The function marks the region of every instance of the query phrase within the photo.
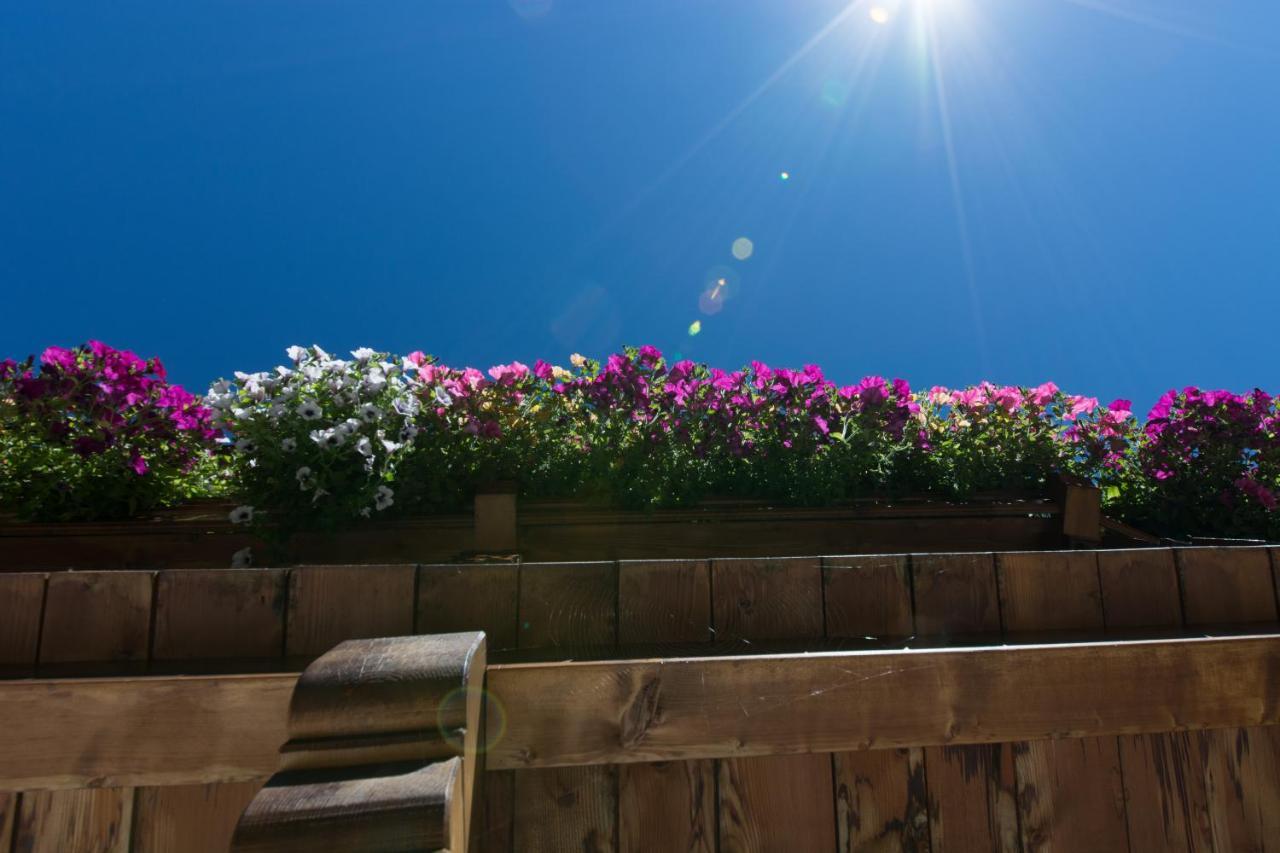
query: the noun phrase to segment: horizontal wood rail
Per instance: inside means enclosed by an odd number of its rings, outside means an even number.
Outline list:
[[[493,665],[486,670],[489,705],[487,767],[504,769],[851,750],[894,746],[980,743],[1280,724],[1280,634],[1237,637],[884,651]],[[222,782],[262,778],[278,770],[295,674],[0,681],[0,790]]]

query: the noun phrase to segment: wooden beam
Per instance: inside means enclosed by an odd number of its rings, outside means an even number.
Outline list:
[[[279,746],[286,740],[287,709],[297,674],[10,681],[0,683],[0,790],[23,790],[101,786],[170,785],[209,782],[244,781],[270,775],[277,767]]]
[[[488,768],[499,769],[842,751],[855,749],[980,743],[1280,724],[1279,635],[1230,638],[673,659],[492,666],[487,675],[492,708],[505,709],[506,734],[488,746]]]

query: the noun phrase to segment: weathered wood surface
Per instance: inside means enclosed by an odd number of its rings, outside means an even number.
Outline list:
[[[0,677],[26,677],[32,675],[35,668],[46,582],[44,574],[0,574]]]
[[[227,853],[235,827],[241,815],[266,779],[209,785],[181,785],[139,788],[135,803],[131,853]]]
[[[821,752],[858,749],[1097,736],[1280,723],[1280,704],[1260,698],[1280,695],[1280,636],[1220,638],[650,660],[496,665],[488,673],[489,690],[509,712],[506,736],[489,750],[490,767],[510,768]]]
[[[312,566],[293,569],[289,574],[290,587],[287,630],[287,654],[292,657],[314,657],[324,653],[341,642],[353,639],[402,636],[413,633],[414,620],[416,567],[412,565],[392,565],[382,566],[356,565],[352,566]]]
[[[153,574],[148,572],[78,572],[51,574],[48,579],[40,644],[39,661],[41,673],[53,673],[67,665],[82,667],[95,664],[110,665],[141,673],[148,657],[151,610],[153,591]]]
[[[296,675],[254,675],[14,681],[0,683],[0,789],[69,788],[92,786],[164,785],[252,780],[274,772],[278,749],[285,739],[286,714]]]
[[[13,844],[14,850],[26,853],[129,853],[134,799],[134,791],[129,788],[83,788],[78,790],[52,791],[31,791],[22,795]]]

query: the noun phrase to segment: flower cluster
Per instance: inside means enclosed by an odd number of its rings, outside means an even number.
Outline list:
[[[208,410],[194,395],[168,382],[160,359],[145,360],[134,354],[93,341],[74,349],[50,347],[37,359],[0,361],[0,497],[26,517],[44,519],[73,519],[126,517],[217,488],[212,480],[211,453],[216,432]]]
[[[408,453],[417,429],[418,400],[410,391],[401,362],[367,348],[352,351],[350,359],[334,358],[318,347],[289,347],[290,366],[277,366],[272,372],[236,373],[234,380],[221,379],[212,385],[204,402],[215,414],[215,425],[228,433],[237,493],[245,502],[230,513],[232,523],[249,524],[261,512],[274,530],[302,527],[331,527],[388,510],[395,502],[394,480],[397,466]]]
[[[566,366],[513,362],[484,370],[446,366],[419,351],[401,358],[363,348],[337,359],[317,347],[290,347],[289,365],[216,382],[202,401],[165,382],[160,364],[94,343],[77,350],[48,349],[39,361],[0,363],[0,496],[19,504],[40,505],[44,517],[84,517],[101,504],[120,514],[211,490],[208,447],[217,435],[238,502],[230,520],[282,533],[302,527],[335,528],[364,518],[459,509],[480,489],[497,481],[517,481],[524,495],[569,498],[627,507],[679,506],[707,497],[746,497],[793,504],[819,504],[913,494],[958,501],[980,495],[1042,495],[1057,472],[1098,483],[1110,513],[1152,532],[1280,538],[1280,407],[1260,389],[1244,395],[1190,388],[1166,394],[1142,423],[1126,399],[1102,405],[1096,398],[1067,394],[1050,382],[1035,387],[981,385],[913,392],[905,380],[870,376],[848,386],[832,382],[816,364],[793,370],[756,362],[733,372],[686,360],[670,362],[654,347],[629,348],[599,361],[574,354]]]

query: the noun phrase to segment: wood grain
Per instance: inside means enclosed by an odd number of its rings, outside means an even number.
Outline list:
[[[781,755],[748,760],[728,760],[719,762],[719,817],[721,853],[747,851],[832,850],[836,844],[831,761],[828,755]]]
[[[591,766],[527,771],[515,773],[514,819],[514,851],[536,853],[571,850],[586,853],[610,853],[617,850],[617,768],[605,766]]]
[[[938,643],[991,639],[1000,635],[999,594],[996,579],[993,555],[989,553],[969,554],[910,555],[914,589],[916,631],[922,640]]]
[[[277,569],[241,569],[160,571],[156,583],[155,632],[151,658],[159,660],[226,659],[277,659],[283,655],[285,604],[287,595],[286,571]]]
[[[1022,841],[1025,853],[1086,849],[1129,853],[1118,742],[1114,736],[1105,735],[1066,741],[1037,740],[1013,745]],[[1034,636],[1052,632],[1083,632],[1096,636],[1105,626],[1100,579],[1095,552],[1002,554],[997,556],[1003,626],[1007,635]],[[1131,676],[1140,686],[1154,671],[1138,667]],[[1149,703],[1157,700],[1158,686],[1144,684]]]
[[[1097,551],[1098,568],[1103,600],[1107,632],[1146,628],[1176,628],[1182,624],[1178,574],[1172,549],[1164,548]]]
[[[134,791],[129,788],[85,788],[66,791],[28,791],[22,795],[19,818],[14,839],[14,849],[23,853],[129,853]]]
[[[500,769],[546,766],[835,751],[866,748],[998,742],[1236,726],[1272,725],[1280,721],[1280,705],[1257,697],[1280,695],[1280,637],[1268,636],[730,657],[496,665],[488,670],[489,689],[510,712],[505,738],[489,747],[489,766]],[[1042,798],[1053,789],[1039,786]]]
[[[1275,589],[1273,585],[1268,548],[1182,548],[1175,551],[1181,575],[1186,625],[1199,626],[1226,624],[1275,623],[1277,616]]]
[[[619,848],[622,853],[645,853],[659,850],[674,853],[716,853],[716,790],[715,763],[708,760],[618,765],[619,807]]]
[[[0,790],[97,786],[158,785],[249,780],[270,774],[276,768],[279,747],[285,740],[286,713],[296,678],[293,674],[12,681],[0,683]]]
[[[1039,552],[1005,553],[997,555],[997,564],[1003,625],[1006,636],[1011,639],[1044,636],[1058,631],[1097,637],[1105,627],[1096,555],[1093,551],[1075,552]]]
[[[0,851],[10,851],[19,802],[20,794],[9,792],[0,792]]]
[[[1173,853],[1209,853],[1214,850],[1206,784],[1207,755],[1205,749],[1209,732],[1173,733],[1123,736],[1120,740],[1130,846],[1133,851],[1169,851]]]
[[[911,583],[907,556],[902,555],[889,556],[823,557],[823,573],[826,634],[829,638],[869,638],[885,640],[904,639],[914,634]]]
[[[712,625],[709,563],[699,560],[673,560],[669,561],[624,561],[618,565],[619,643],[683,644],[707,642],[712,638]]]
[[[312,566],[293,569],[290,573],[287,633],[287,655],[312,657],[322,654],[344,640],[378,637],[406,636],[413,633],[415,566],[409,565],[359,566]]]
[[[451,565],[443,564],[419,566],[416,632],[426,634],[484,630],[490,652],[515,648],[517,644],[518,567],[514,564],[483,564]]]
[[[45,591],[45,575],[33,573],[0,574],[0,675],[7,677],[30,675],[35,669],[42,609]]]
[[[518,646],[523,649],[549,647],[570,648],[580,646],[615,646],[617,626],[617,567],[613,562],[590,562],[586,563],[545,563],[525,564],[520,567],[519,634]]]
[[[717,642],[747,646],[754,642],[766,640],[814,639],[823,637],[822,579],[821,560],[816,558],[745,559],[717,559],[712,562],[713,611]]]
[[[140,788],[137,793],[133,831],[132,853],[226,853],[239,817],[266,779],[256,779],[243,782],[206,785],[182,785]]]
[[[49,575],[40,649],[41,672],[58,671],[57,665],[70,664],[82,667],[86,664],[117,665],[130,662],[143,667],[148,656],[153,576],[150,572],[119,571],[115,572],[71,572]]]
[[[931,853],[1020,853],[1022,847],[1019,834],[1015,776],[1012,748],[1006,744],[929,747],[925,750],[929,803]]]
[[[849,853],[888,853],[892,851],[926,853],[930,850],[929,819],[923,751],[919,748],[835,753],[833,757],[836,799],[837,850]]]

